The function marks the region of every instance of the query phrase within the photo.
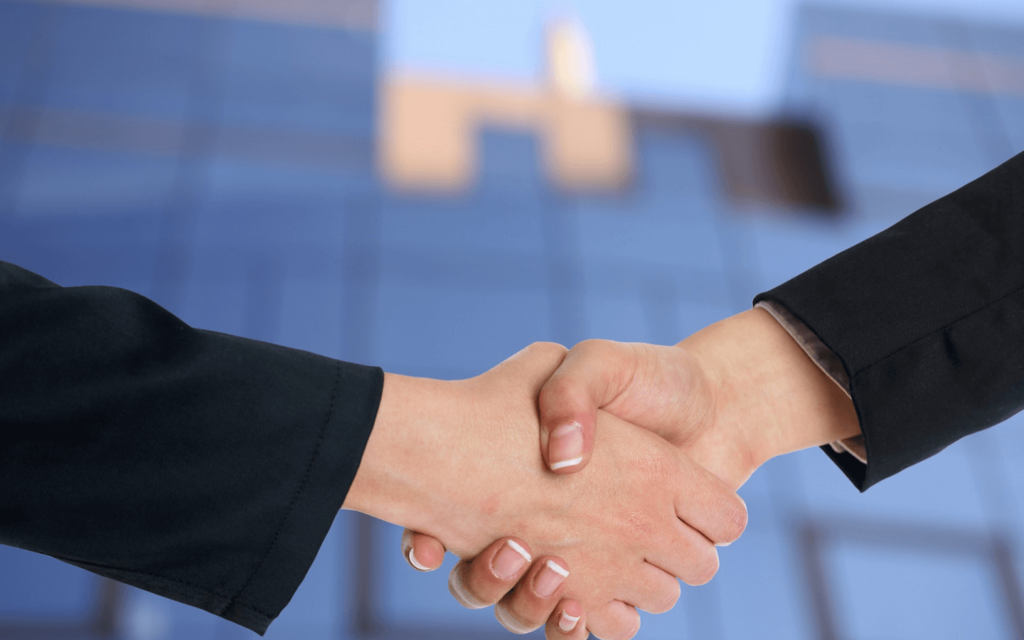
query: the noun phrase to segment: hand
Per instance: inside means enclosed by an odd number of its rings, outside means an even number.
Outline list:
[[[539,400],[542,419],[541,449],[549,466],[558,473],[574,473],[586,465],[595,439],[595,417],[598,407],[664,438],[737,490],[762,463],[775,456],[859,435],[860,427],[852,402],[838,386],[820,370],[793,339],[765,310],[755,308],[711,325],[672,347],[593,340],[576,345],[542,389]],[[575,459],[581,462],[562,466],[559,462]]]
[[[434,536],[461,557],[475,557],[502,534],[514,531],[530,542],[539,555],[557,554],[575,568],[565,583],[565,596],[579,600],[588,613],[587,627],[601,638],[630,638],[640,621],[625,602],[650,611],[667,611],[679,596],[679,587],[673,575],[693,585],[708,581],[718,568],[713,542],[732,542],[745,526],[745,506],[724,484],[656,436],[600,412],[596,419],[601,425],[602,445],[594,447],[590,467],[569,479],[546,473],[536,446],[538,423],[536,397],[541,387],[562,361],[564,350],[554,345],[534,345],[478,378],[453,383],[388,376],[377,421],[345,506]]]
[[[541,390],[539,403],[542,417],[541,450],[547,463],[559,474],[578,472],[587,465],[594,442],[597,410],[604,410],[664,437],[737,490],[763,462],[777,455],[857,435],[860,427],[852,403],[763,309],[752,309],[712,325],[672,347],[593,340],[576,345]],[[445,550],[436,539],[409,533],[416,554],[425,556],[430,569],[440,565]]]

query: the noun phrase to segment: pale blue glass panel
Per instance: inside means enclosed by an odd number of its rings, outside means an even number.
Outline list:
[[[199,243],[218,242],[239,246],[262,245],[284,248],[305,245],[337,246],[346,240],[344,232],[344,218],[351,206],[365,206],[366,197],[360,198],[360,189],[353,189],[360,181],[354,176],[325,169],[316,169],[220,159],[210,163],[198,195],[202,198],[197,217],[196,238]],[[360,215],[374,215],[372,210]]]
[[[167,156],[132,154],[105,151],[37,145],[32,148],[18,187],[15,211],[17,216],[27,218],[54,217],[91,217],[147,216],[158,213],[173,193],[177,163],[175,158]]]
[[[891,221],[872,219],[828,221],[794,216],[787,218],[762,218],[752,219],[749,224],[755,241],[759,268],[765,289],[773,288],[808,269],[884,229]]]
[[[237,335],[244,334],[247,327],[246,311],[249,306],[248,254],[242,250],[220,247],[192,252],[192,259],[186,273],[185,295],[179,309],[172,309],[181,319],[193,327]]]
[[[855,639],[894,638],[917,640],[975,638],[997,639],[1015,637],[1007,613],[1002,609],[1003,597],[998,590],[994,568],[985,557],[937,554],[905,548],[881,548],[844,543],[828,554],[828,565],[833,577],[839,629],[845,629],[844,637]]]
[[[47,106],[51,108],[109,112],[156,118],[182,119],[189,115],[192,84],[199,58],[210,50],[203,41],[204,20],[193,16],[89,7],[68,6],[58,9],[53,36],[54,49],[48,81]]]
[[[219,87],[224,122],[235,125],[319,131],[369,137],[373,134],[376,93],[376,37],[371,33],[325,28],[237,21],[224,28],[223,51],[223,86]]]
[[[601,295],[596,294],[586,296],[586,336],[591,338],[631,342],[651,342],[648,313],[640,296],[632,295]]]
[[[49,557],[0,545],[0,620],[13,620],[47,622],[80,622],[89,620],[96,602],[98,579],[95,575]]]
[[[41,17],[45,9],[41,4],[22,2],[0,2],[0,107],[6,107],[15,97],[22,81],[34,79],[25,76],[24,66],[30,55],[34,37],[38,32]]]
[[[506,291],[483,288],[454,288],[450,286],[416,286],[384,283],[379,289],[376,313],[378,328],[375,353],[379,354],[379,364],[390,372],[446,378],[458,378],[476,375],[494,366],[533,341],[550,339],[550,318],[547,292],[542,289]]]
[[[341,269],[336,265],[327,265],[318,273],[297,273],[294,268],[288,269],[280,305],[280,320],[279,343],[293,348],[297,348],[332,357],[342,357],[343,324],[341,315],[345,312],[343,298],[345,284],[341,276]],[[372,314],[372,309],[352,309],[350,313]]]
[[[622,196],[601,205],[586,201],[579,206],[578,213],[581,252],[586,260],[616,260],[636,264],[646,263],[681,268],[692,266],[721,268],[723,261],[716,219],[722,211],[714,158],[705,143],[690,135],[657,134],[640,129],[637,136],[637,176]]]
[[[858,493],[849,481],[821,451],[809,450],[796,454],[802,465],[802,491],[808,505],[819,513],[869,521],[879,519],[898,522],[929,523],[957,528],[968,526],[983,530],[989,525],[990,519],[983,503],[971,461],[963,449],[963,442],[953,445],[931,458],[882,481],[863,494]]]
[[[917,131],[927,131],[938,137],[960,137],[973,135],[974,130],[960,93],[942,88],[934,88],[849,80],[821,79],[816,82],[820,92],[819,104],[828,108],[830,117],[837,126],[857,128],[881,126],[892,128],[907,128]]]
[[[953,132],[941,133],[878,124],[838,132],[837,141],[845,157],[845,164],[850,172],[849,177],[853,182],[893,188],[911,189],[934,194],[939,197],[978,177],[993,167],[993,162],[974,135],[957,135]]]
[[[794,542],[766,501],[753,502],[748,498],[751,508],[748,529],[740,540],[719,551],[721,567],[715,579],[720,595],[723,636],[729,640],[741,640],[755,637],[767,640],[811,640],[814,636],[804,583]]]

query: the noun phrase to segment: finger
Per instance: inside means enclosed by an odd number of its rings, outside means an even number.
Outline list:
[[[747,524],[748,517],[746,505],[742,498],[719,478],[696,463],[684,454],[679,453],[683,477],[680,486],[686,487],[686,491],[677,494],[676,511],[680,519],[699,532],[716,545],[725,546],[737,540],[743,533]]]
[[[635,608],[617,600],[609,603],[594,611],[588,612],[587,628],[600,640],[630,640],[639,630],[641,622],[640,617]]]
[[[504,627],[514,633],[527,633],[544,625],[558,603],[564,584],[569,572],[567,563],[559,557],[544,557],[537,560],[521,580],[517,588],[506,595],[495,607],[495,616]]]
[[[586,614],[581,604],[575,600],[566,599],[561,601],[549,617],[545,627],[545,635],[547,640],[585,640],[589,635],[587,628]]]
[[[700,533],[680,520],[674,520],[674,530],[664,543],[649,551],[645,558],[648,563],[692,586],[702,585],[711,580],[719,568],[719,560],[716,546]],[[631,605],[638,603],[630,601]]]
[[[435,538],[405,529],[402,536],[402,552],[407,562],[417,571],[426,572],[435,570],[443,564],[445,551],[444,546]]]
[[[675,606],[681,594],[681,589],[679,581],[675,576],[650,563],[644,562],[635,575],[635,579],[621,586],[621,591],[617,593],[620,598],[639,610],[657,614],[667,612]]]
[[[524,542],[518,539],[504,538],[492,544],[473,560],[459,562],[453,569],[449,578],[449,590],[459,603],[468,608],[475,609],[493,605],[515,586],[518,581],[526,572],[532,560],[530,550]]]
[[[542,388],[539,395],[539,406],[541,421],[541,448],[547,467],[558,473],[573,473],[585,467],[589,461],[595,437],[596,411],[611,402],[627,387],[636,363],[635,351],[626,344],[603,340],[589,340],[580,343],[570,350],[564,361]]]

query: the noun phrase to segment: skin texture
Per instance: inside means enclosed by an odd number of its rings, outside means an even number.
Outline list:
[[[760,309],[752,309],[714,324],[673,346],[588,340],[574,348],[541,390],[539,401],[542,415],[541,445],[547,461],[547,435],[566,423],[580,424],[586,447],[592,447],[598,432],[594,418],[599,408],[663,437],[734,488],[740,487],[760,465],[772,457],[858,435],[861,431],[852,402],[807,356],[799,346],[768,313]],[[586,450],[582,464],[555,473],[573,473],[583,467],[591,454]]]
[[[562,587],[567,598],[578,601],[588,613],[587,626],[598,638],[630,638],[640,622],[630,605],[657,613],[669,609],[680,595],[677,577],[691,584],[703,584],[717,572],[718,560],[713,542],[731,542],[741,534],[747,518],[744,504],[726,485],[658,436],[601,411],[595,416],[602,438],[585,469],[565,477],[546,471],[537,443],[539,420],[536,400],[541,387],[562,362],[566,350],[556,345],[537,343],[477,378],[452,383],[387,375],[377,421],[344,506],[433,536],[460,557],[474,558],[511,530],[531,544],[533,557],[553,556],[573,569]],[[536,616],[528,611],[517,614],[532,621]],[[540,570],[536,561],[527,574]]]
[[[771,457],[857,435],[861,430],[851,401],[802,351],[793,339],[764,311],[753,309],[716,323],[673,346],[591,340],[575,346],[540,390],[539,403],[542,419],[540,448],[546,464],[581,457],[581,462],[554,470],[556,474],[576,474],[588,465],[595,442],[604,436],[596,420],[600,409],[657,434],[722,479],[731,488],[738,489],[760,465]],[[438,541],[420,535],[416,544],[432,550],[439,563],[444,551]],[[556,638],[557,617],[568,600],[552,608],[546,629],[549,638]],[[550,436],[560,431],[571,434],[560,442]]]

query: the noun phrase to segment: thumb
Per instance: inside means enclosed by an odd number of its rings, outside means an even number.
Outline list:
[[[560,366],[542,387],[539,397],[541,451],[547,466],[554,472],[564,474],[574,473],[585,467],[590,459],[595,438],[597,410],[611,403],[628,387],[636,366],[636,352],[627,344],[604,340],[589,340],[580,343],[570,350]]]

